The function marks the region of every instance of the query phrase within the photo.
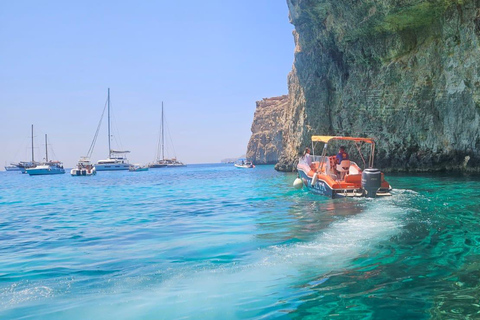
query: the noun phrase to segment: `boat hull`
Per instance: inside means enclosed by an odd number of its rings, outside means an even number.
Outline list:
[[[165,168],[168,166],[165,164],[151,164],[150,163],[149,168]]]
[[[17,166],[6,166],[4,167],[6,171],[21,171],[21,169]]]
[[[151,164],[147,167],[152,168],[164,168],[169,167],[167,168],[178,167],[184,167],[188,166],[182,163],[178,162],[165,161],[164,163],[157,163]]]
[[[96,164],[95,167],[96,171],[114,171],[125,170],[129,170],[130,165],[127,163],[120,163],[118,164]]]
[[[316,183],[312,185],[312,181],[313,179],[307,175],[304,171],[300,170],[299,171],[300,178],[303,182],[305,187],[307,187],[312,193],[329,197],[333,197],[334,194],[332,189],[324,180],[318,179],[317,179]]]
[[[41,163],[33,162],[20,162],[18,165],[18,167],[22,174],[26,174],[28,172],[25,170],[29,169],[34,168]]]
[[[366,197],[366,193],[364,189],[360,187],[338,188],[332,188],[332,186],[324,180],[323,180],[321,175],[317,178],[314,184],[312,184],[313,178],[303,171],[304,170],[299,169],[298,171],[300,179],[302,180],[305,187],[311,192],[315,194],[320,195],[326,196],[332,198],[360,197]],[[377,192],[376,197],[391,196],[389,189],[380,188]]]
[[[90,170],[84,169],[72,169],[70,173],[71,173],[72,176],[91,176],[96,174],[96,170],[94,169]]]
[[[235,167],[240,168],[254,168],[254,165],[244,165],[234,164]]]
[[[60,168],[29,168],[31,169],[26,169],[26,172],[30,175],[45,175],[64,174],[65,172],[65,170]]]

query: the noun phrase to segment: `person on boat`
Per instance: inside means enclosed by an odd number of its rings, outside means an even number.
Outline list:
[[[349,160],[349,156],[348,154],[345,150],[345,146],[340,146],[338,154],[337,153],[336,158],[337,164],[339,164],[344,160]]]
[[[340,177],[340,180],[343,180],[345,176],[349,171],[348,169],[350,165],[350,161],[345,161],[348,163],[341,165],[342,161],[349,160],[349,156],[347,152],[345,150],[345,146],[340,146],[338,154],[336,155],[337,169],[336,168],[337,173]],[[345,166],[346,165],[345,169],[343,166]]]
[[[303,162],[309,166],[310,167],[312,163],[311,152],[309,148],[307,147],[306,147],[303,154],[302,158]]]

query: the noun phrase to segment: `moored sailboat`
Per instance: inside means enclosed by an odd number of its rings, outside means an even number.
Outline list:
[[[47,134],[45,134],[45,162],[36,166],[31,168],[27,168],[26,171],[29,175],[45,175],[60,174],[64,174],[65,172],[64,168],[63,167],[63,163],[59,161],[49,161],[48,156],[48,151]]]
[[[161,128],[161,134],[159,140],[159,146],[157,150],[157,155],[156,160],[148,165],[149,168],[155,168],[176,167],[185,167],[186,165],[177,159],[175,155],[173,158],[165,158],[165,143],[164,116],[163,101],[162,103],[162,107]],[[161,149],[161,159],[159,154]]]
[[[127,153],[130,153],[130,151],[126,151],[114,150],[111,147],[111,140],[110,111],[110,88],[108,88],[108,100],[107,104],[108,110],[108,135],[109,157],[106,159],[97,161],[97,164],[94,165],[96,171],[111,171],[124,170],[128,170],[130,165],[126,156]]]
[[[40,163],[34,160],[34,144],[33,123],[31,126],[31,161],[21,161],[18,163],[16,165],[22,173],[27,173],[26,169],[36,167],[34,166],[40,165]]]

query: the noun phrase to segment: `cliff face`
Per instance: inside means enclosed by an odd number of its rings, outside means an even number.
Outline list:
[[[254,122],[250,153],[268,162],[266,154],[276,154],[282,150],[276,170],[290,170],[300,150],[310,143],[311,135],[373,136],[377,142],[376,165],[382,169],[419,171],[440,170],[480,171],[480,0],[341,0],[287,0],[291,21],[295,28],[294,35],[296,47],[293,69],[288,78],[290,103],[284,105],[281,125],[273,122],[260,128]],[[267,141],[273,134],[276,145]],[[252,145],[261,140],[256,149]]]
[[[253,124],[251,129],[252,135],[248,144],[246,158],[251,160],[256,164],[276,164],[283,149],[283,142],[282,140],[284,128],[285,114],[286,107],[289,103],[288,95],[271,98],[265,98],[261,101],[257,101]]]

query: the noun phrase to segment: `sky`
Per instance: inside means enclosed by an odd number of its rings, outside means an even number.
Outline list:
[[[72,167],[89,149],[107,99],[107,89],[110,88],[114,148],[130,150],[128,157],[131,163],[148,163],[156,158],[161,121],[161,106],[163,101],[168,135],[166,139],[167,156],[174,156],[186,163],[216,163],[225,158],[238,157],[246,153],[256,102],[264,98],[287,94],[287,75],[293,64],[294,41],[286,1],[278,0],[253,0],[231,1],[220,0],[94,1],[0,1],[0,166],[15,161],[30,160],[30,130],[33,123],[36,161],[45,157],[44,135],[48,133],[49,157],[64,162],[65,167]],[[93,161],[108,158],[107,125],[104,118],[92,157]]]

